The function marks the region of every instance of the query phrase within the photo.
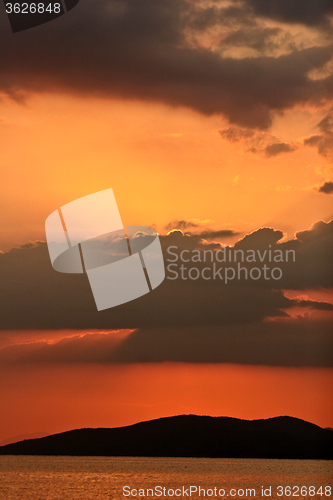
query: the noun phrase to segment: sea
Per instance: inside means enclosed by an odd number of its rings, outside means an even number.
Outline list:
[[[332,499],[333,461],[310,460],[179,458],[105,457],[84,457],[0,456],[0,500],[100,500],[104,499],[127,500],[152,498],[161,500],[183,498],[194,499],[221,498],[230,500],[249,499],[272,499],[276,500],[289,498],[310,499]]]

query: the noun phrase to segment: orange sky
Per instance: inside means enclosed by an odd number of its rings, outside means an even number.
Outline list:
[[[171,219],[208,219],[210,227],[235,229],[245,233],[266,224],[281,229],[291,238],[295,231],[306,228],[319,219],[329,220],[332,213],[331,197],[318,194],[314,188],[322,184],[331,170],[329,164],[311,148],[269,159],[246,152],[238,145],[222,140],[217,130],[228,126],[220,117],[204,117],[192,111],[136,102],[108,101],[45,95],[30,99],[25,106],[5,100],[0,103],[1,159],[3,165],[1,205],[2,216],[1,245],[2,251],[30,240],[44,239],[44,220],[56,208],[74,199],[112,186],[125,225],[156,224],[160,232]],[[333,410],[331,402],[332,370],[308,368],[279,368],[220,365],[155,364],[126,366],[24,366],[1,369],[0,405],[0,441],[11,436],[33,432],[53,433],[84,426],[119,426],[157,417],[185,413],[224,415],[253,419],[286,414],[302,418],[323,426],[333,426]],[[287,137],[295,141],[314,132],[316,124],[324,114],[320,112],[296,110],[276,119],[272,132],[283,140]]]
[[[228,124],[217,117],[208,118],[186,109],[173,109],[160,105],[97,100],[46,95],[32,98],[24,106],[7,100],[0,103],[1,159],[3,165],[1,206],[2,214],[1,246],[3,250],[30,240],[44,239],[44,220],[56,208],[76,198],[112,186],[124,224],[156,224],[161,231],[171,219],[209,219],[211,227],[230,228],[246,232],[267,224],[282,229],[291,237],[296,230],[307,228],[319,218],[329,220],[332,210],[330,197],[316,193],[313,189],[324,181],[331,167],[311,148],[269,159],[243,151],[240,147],[222,140],[217,131]],[[26,432],[57,432],[76,427],[122,425],[156,417],[184,413],[224,415],[253,419],[288,414],[325,426],[333,426],[331,395],[332,371],[327,369],[247,367],[226,365],[167,365],[127,366],[26,367],[2,369],[0,440]],[[283,140],[288,136],[294,141],[313,132],[323,113],[297,110],[277,119],[272,131]]]
[[[163,105],[110,100],[84,99],[55,95],[41,95],[30,98],[25,105],[4,99],[0,104],[0,132],[2,175],[0,249],[6,250],[18,244],[37,239],[45,240],[44,221],[55,208],[84,195],[111,187],[114,191],[123,221],[126,225],[155,224],[161,232],[167,223],[175,219],[208,219],[210,227],[231,228],[244,232],[252,231],[264,225],[282,229],[291,239],[296,230],[306,229],[318,220],[330,220],[333,214],[330,196],[319,194],[315,191],[331,173],[331,165],[312,148],[301,146],[296,151],[269,158],[246,152],[246,145],[224,141],[218,132],[227,126],[227,122],[219,117],[207,117],[183,108],[171,108]],[[281,140],[299,141],[316,132],[316,124],[326,114],[324,110],[298,109],[276,118],[271,132]]]
[[[116,3],[81,2],[71,13],[47,25],[13,35],[6,18],[0,19],[1,51],[0,86],[0,253],[34,240],[45,240],[44,222],[51,212],[75,199],[112,187],[124,225],[153,225],[163,234],[169,221],[195,221],[198,226],[214,230],[231,229],[238,235],[221,241],[228,244],[264,226],[282,230],[288,239],[320,220],[327,222],[333,218],[332,195],[317,192],[324,183],[332,181],[333,168],[326,150],[318,155],[318,143],[305,147],[304,139],[319,135],[330,144],[333,136],[332,91],[327,77],[332,69],[329,6],[300,4],[295,9],[280,1],[267,13],[265,2],[236,2],[230,12],[230,2],[177,2],[162,9],[154,1],[139,14],[136,2],[125,2],[123,11]],[[159,363],[133,364],[23,364],[0,364],[0,442],[10,436],[38,432],[53,433],[81,427],[120,426],[152,418],[185,413],[228,416],[251,419],[288,415],[333,428],[332,382],[333,369],[301,367],[295,368],[222,364]],[[294,321],[326,318],[331,312],[326,309],[310,309],[311,314],[302,306],[287,310],[293,318],[277,318],[282,326]],[[21,278],[28,264],[24,261],[9,286],[18,286],[24,308],[27,296],[35,298],[29,280]],[[329,289],[285,291],[287,296],[332,301]],[[42,332],[12,333],[18,343],[37,340]],[[264,150],[269,145],[283,145],[290,151],[269,157]],[[219,132],[230,127],[245,135],[235,142]],[[71,333],[63,331],[45,335],[56,342]],[[243,320],[244,335],[257,325]],[[0,332],[0,347],[6,344],[6,332]],[[8,315],[22,313],[10,304]],[[244,306],[236,296],[236,314]],[[80,311],[80,305],[71,302],[68,309]],[[242,335],[234,341],[242,343]]]
[[[324,426],[333,426],[333,409],[331,393],[333,378],[333,369],[263,367],[234,365],[180,364],[150,364],[105,366],[89,365],[21,366],[17,368],[1,368],[0,375],[2,382],[0,389],[0,442],[8,437],[35,432],[55,433],[73,428],[121,426],[144,420],[179,414],[198,414],[217,416],[231,416],[247,419],[269,418],[278,415],[291,415]]]

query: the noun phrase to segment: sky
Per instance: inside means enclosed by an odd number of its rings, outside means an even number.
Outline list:
[[[13,34],[2,3],[0,7],[0,225],[0,373],[0,442],[15,436],[59,432],[73,428],[125,425],[148,419],[183,413],[222,415],[248,419],[290,415],[333,428],[332,382],[333,240],[333,61],[332,28],[333,4],[328,0],[232,0],[228,1],[180,0],[81,0],[70,12],[46,24]],[[284,273],[281,279],[237,280],[172,280],[171,270],[158,289],[132,302],[104,311],[97,312],[86,275],[62,275],[52,269],[45,241],[45,220],[51,212],[75,199],[112,187],[124,225],[148,225],[157,229],[167,265],[170,245],[186,252],[223,249],[295,251],[295,261],[278,263]],[[202,271],[204,262],[195,265]]]

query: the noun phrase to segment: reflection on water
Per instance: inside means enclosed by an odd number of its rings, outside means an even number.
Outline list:
[[[217,493],[222,487],[231,499],[230,489],[244,489],[244,494],[233,496],[236,500],[246,497],[246,488],[255,488],[255,499],[262,499],[261,488],[272,486],[272,499],[288,498],[277,494],[277,486],[306,486],[301,496],[301,490],[291,498],[312,498],[324,500],[333,497],[326,495],[317,495],[309,494],[309,486],[314,485],[318,491],[319,486],[332,485],[333,469],[331,461],[308,460],[211,459],[192,458],[92,457],[63,457],[1,456],[0,461],[0,500],[90,500],[109,499],[121,500],[146,497],[123,496],[123,487],[128,486],[132,489],[142,489],[147,497],[146,489],[153,489],[157,486],[165,487],[166,496],[154,496],[154,498],[172,498],[172,492],[167,496],[167,490],[173,488],[183,498],[187,498],[182,488],[189,494],[190,485],[200,487],[210,494],[207,490],[217,488]],[[193,488],[192,499],[199,498]],[[214,495],[209,498],[222,498]],[[148,496],[152,497],[151,490]],[[200,497],[205,498],[202,493]]]

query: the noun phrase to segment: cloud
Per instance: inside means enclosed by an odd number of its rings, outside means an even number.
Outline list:
[[[184,231],[186,231],[185,236],[185,241],[188,235],[191,239],[191,245],[193,248],[197,245],[201,247],[204,245],[203,240],[225,239],[234,237],[239,235],[240,233],[231,229],[227,229],[215,230],[208,227],[207,223],[212,222],[209,220],[190,219],[192,220],[176,220],[172,221],[165,226],[165,229],[169,231],[167,235],[170,239],[175,237],[179,243],[179,236],[182,241],[184,236]],[[204,228],[201,226],[207,226]]]
[[[247,54],[252,56],[265,55],[275,56],[281,54],[281,52],[290,52],[302,48],[302,43],[298,43],[297,37],[293,36],[280,27],[265,27],[258,22],[253,26],[242,26],[241,28],[232,30],[227,36],[223,37],[220,43],[220,47],[223,54],[225,54],[236,48],[241,48],[244,55]]]
[[[318,127],[324,132],[329,133],[333,133],[333,112],[331,111],[319,122]]]
[[[63,364],[84,363],[140,363],[173,362],[204,363],[232,363],[279,366],[312,366],[331,367],[333,347],[329,321],[310,321],[300,317],[292,323],[284,322],[266,322],[259,324],[247,325],[246,330],[240,325],[233,325],[218,327],[207,327],[203,326],[176,328],[176,327],[139,329],[116,343],[114,333],[104,334],[92,333],[67,339],[63,339],[53,344],[46,342],[34,342],[13,345],[0,349],[0,365],[17,364],[59,363]]]
[[[283,232],[272,228],[261,228],[243,237],[233,246],[225,247],[227,253],[234,250],[238,252],[238,259],[249,250],[260,254],[255,263],[242,261],[243,274],[253,266],[262,267],[263,252],[294,250],[296,258],[295,262],[266,263],[270,266],[280,266],[284,276],[279,280],[235,280],[225,284],[222,280],[188,279],[166,280],[152,292],[134,301],[105,311],[97,312],[86,275],[57,274],[51,267],[45,242],[30,243],[0,255],[0,291],[2,298],[0,307],[0,364],[25,363],[129,363],[170,361],[175,362],[238,363],[290,366],[331,366],[332,358],[331,316],[333,309],[333,303],[310,299],[302,293],[290,299],[283,290],[302,290],[333,287],[332,251],[333,247],[333,221],[329,223],[319,221],[307,230],[298,232],[293,240],[283,241]],[[213,242],[218,231],[196,234],[184,233],[177,230],[160,237],[167,266],[174,260],[174,253],[183,252],[184,261],[178,262],[188,268],[195,266],[201,271],[210,266],[210,254],[223,249],[222,243]],[[105,329],[104,333],[58,332],[65,329]],[[218,262],[218,268],[236,268],[238,262]],[[207,255],[207,259],[200,262],[191,262],[191,255],[198,257],[198,248],[201,256]],[[41,334],[24,334],[14,330],[40,330]],[[44,331],[58,329],[54,334]]]
[[[333,9],[330,0],[320,0],[316,3],[311,0],[242,0],[233,3],[226,7],[219,7],[213,4],[208,7],[198,8],[192,15],[192,24],[197,28],[203,30],[210,26],[214,26],[219,23],[223,19],[226,25],[231,25],[240,20],[246,25],[251,26],[255,25],[254,19],[263,18],[294,24],[303,24],[307,26],[324,28],[330,26],[330,19]]]
[[[266,146],[265,150],[265,154],[268,158],[276,156],[282,153],[286,153],[295,151],[296,147],[297,146],[286,143],[281,142],[277,142]]]
[[[304,140],[304,145],[309,146],[313,146],[317,148],[319,154],[324,157],[333,160],[333,114],[332,109],[317,125],[322,133],[320,134],[314,135]]]
[[[263,255],[269,268],[280,267],[283,275],[279,280],[266,280],[263,276],[257,280],[245,279],[246,271],[242,270],[240,278],[226,283],[223,277],[226,267],[237,269],[238,261],[220,262],[216,260],[216,251],[222,249],[222,244],[217,240],[226,236],[226,230],[216,231],[203,231],[198,234],[185,234],[178,230],[160,237],[167,267],[176,259],[170,251],[183,256],[188,262],[179,261],[176,268],[179,272],[181,263],[187,268],[197,267],[200,273],[208,266],[212,275],[212,264],[209,260],[212,255],[223,279],[218,278],[207,280],[201,276],[197,279],[180,279],[180,273],[176,281],[171,271],[174,267],[167,269],[167,279],[151,293],[129,303],[103,311],[97,312],[86,275],[64,274],[54,271],[50,263],[46,244],[42,242],[25,245],[0,255],[0,293],[2,297],[0,304],[0,330],[29,329],[103,329],[146,328],[171,326],[249,324],[262,321],[268,317],[288,317],[287,311],[295,307],[296,303],[283,294],[284,289],[299,290],[333,286],[333,265],[331,256],[333,247],[333,223],[319,222],[308,230],[297,233],[295,240],[281,242],[283,233],[272,228],[262,228],[246,236],[225,250],[255,251],[256,262],[242,262],[241,266],[249,272],[253,266],[260,268],[265,264],[260,259]],[[288,262],[268,262],[269,251],[276,252],[295,251],[295,263],[292,254]],[[202,256],[204,251],[208,252],[206,261],[194,262],[190,260],[194,250]],[[322,309],[320,304],[297,304],[297,307]]]
[[[212,25],[215,11],[185,0],[131,0],[100,2],[86,0],[66,15],[42,26],[13,35],[5,15],[1,16],[0,25],[0,90],[20,102],[32,93],[49,92],[65,92],[94,97],[137,99],[162,103],[173,106],[186,106],[206,115],[218,114],[226,117],[230,122],[245,127],[265,129],[270,126],[273,114],[304,103],[319,104],[333,96],[332,77],[313,80],[308,75],[311,70],[322,68],[332,57],[332,47],[324,46],[308,47],[275,57],[267,56],[236,58],[223,56],[210,47],[197,46],[188,40],[188,30],[208,29]],[[244,3],[245,10],[239,5],[219,10],[216,18],[218,29],[222,32],[230,22],[228,30],[238,29],[247,22],[248,11],[267,15],[267,10],[258,4]],[[276,11],[285,13],[289,8],[282,9],[276,1]],[[317,16],[317,21],[321,23],[325,15]],[[206,38],[211,36],[209,32],[203,32]],[[199,22],[200,15],[204,21]]]
[[[175,220],[173,221],[172,221],[165,226],[165,229],[168,231],[175,229],[179,229],[183,230],[191,228],[195,228],[198,227],[199,224],[190,220],[189,221],[185,220]]]
[[[276,245],[283,237],[283,232],[272,228],[261,228],[247,235],[235,244],[235,249],[260,248],[265,247],[268,245]]]
[[[332,150],[333,150],[333,139],[330,135],[326,135],[322,134],[320,135],[315,135],[308,138],[304,140],[304,145],[309,146],[313,146],[317,147],[318,153],[322,156],[326,158],[330,158]]]
[[[307,145],[313,145],[317,146],[318,152],[318,153],[326,158],[330,158],[332,153],[333,147],[333,135],[331,136],[323,135],[321,136],[314,136],[307,141],[305,141],[306,146]]]
[[[252,8],[255,14],[271,19],[289,23],[301,23],[310,26],[315,26],[322,25],[328,27],[330,26],[330,17],[333,13],[333,8],[331,0],[319,0],[314,2],[311,0],[247,0],[245,3]]]
[[[332,194],[333,192],[333,182],[326,182],[319,188],[319,192],[327,194]]]
[[[229,128],[222,130],[219,131],[221,137],[229,141],[230,142],[238,142],[244,139],[251,139],[255,136],[255,132],[254,131],[250,129],[246,129],[238,127],[229,127]]]
[[[0,360],[3,362],[15,362],[19,361],[23,362],[27,361],[60,362],[66,363],[75,362],[99,362],[103,361],[103,354],[113,352],[126,337],[120,332],[111,332],[107,333],[87,333],[83,335],[73,335],[70,337],[65,337],[55,342],[50,342],[46,340],[25,342],[23,343],[18,342],[0,349]]]
[[[333,221],[326,223],[323,221],[318,221],[309,229],[302,231],[296,232],[296,238],[302,242],[307,249],[309,246],[314,244],[322,246],[323,239],[327,239],[330,245],[332,243],[333,231]],[[325,249],[328,250],[328,248]]]
[[[323,221],[318,221],[308,230],[296,232],[295,239],[283,242],[279,242],[283,237],[283,233],[272,228],[263,228],[248,235],[235,244],[235,248],[246,250],[251,248],[266,249],[270,244],[272,250],[278,249],[284,251],[291,250],[295,251],[295,261],[290,266],[286,263],[280,263],[279,265],[283,271],[283,276],[275,286],[279,289],[289,289],[298,290],[324,287],[333,288],[333,265],[331,256],[333,249],[333,220],[327,223]]]
[[[224,230],[206,230],[194,235],[202,239],[211,240],[215,239],[228,238],[233,237],[238,235],[239,233],[233,230],[222,229]]]
[[[259,132],[251,129],[232,126],[219,132],[222,138],[234,143],[239,143],[243,144],[246,150],[253,153],[259,153],[269,158],[274,157],[282,153],[294,152],[299,147],[295,144],[292,144],[279,141],[276,137],[268,132]]]

